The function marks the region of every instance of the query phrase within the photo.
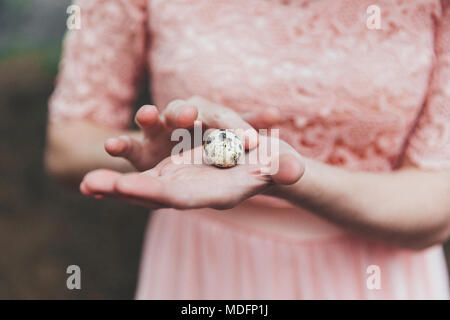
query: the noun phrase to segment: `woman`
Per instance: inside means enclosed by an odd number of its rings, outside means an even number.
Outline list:
[[[80,1],[82,30],[71,32],[67,38],[57,86],[50,103],[47,161],[49,172],[65,180],[78,181],[88,172],[80,186],[82,193],[97,198],[112,197],[154,209],[144,250],[137,299],[188,298],[388,299],[449,298],[447,273],[441,245],[450,233],[450,4],[449,0],[377,1],[381,12],[381,29],[368,29],[366,12],[372,1],[343,0],[241,1],[178,0]],[[209,166],[175,165],[170,160],[170,133],[176,128],[191,127],[197,118],[210,128],[280,128],[280,169],[275,175],[260,175],[254,167],[243,165],[224,171]],[[142,106],[135,118],[141,132],[127,130],[131,105],[139,75],[149,67],[155,106]],[[258,142],[249,138],[246,147],[252,151]],[[110,157],[103,153],[103,142]]]

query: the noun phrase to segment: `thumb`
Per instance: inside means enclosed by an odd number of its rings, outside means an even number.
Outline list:
[[[278,169],[275,174],[271,177],[274,182],[278,184],[289,185],[296,183],[303,175],[305,171],[305,166],[303,161],[297,156],[291,153],[286,153],[279,156],[279,165]]]

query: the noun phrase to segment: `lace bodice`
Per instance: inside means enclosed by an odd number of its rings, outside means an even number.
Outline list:
[[[358,0],[248,0],[173,0],[169,1],[153,0],[118,1],[80,0],[82,29],[70,31],[66,40],[56,89],[50,102],[50,118],[55,119],[87,118],[106,125],[124,127],[130,122],[130,108],[140,74],[148,68],[151,74],[152,95],[158,107],[164,107],[170,100],[198,95],[241,112],[274,106],[282,110],[283,118],[280,126],[280,136],[305,156],[335,165],[357,170],[390,170],[407,157],[417,165],[426,168],[450,167],[450,0],[376,1],[381,10],[381,30],[371,30],[366,26],[367,8],[374,1]]]

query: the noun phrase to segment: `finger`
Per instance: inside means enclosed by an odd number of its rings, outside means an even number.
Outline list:
[[[155,175],[149,174],[129,173],[122,176],[115,181],[114,189],[120,196],[130,198],[141,198],[151,202],[164,203],[164,187],[160,180]]]
[[[271,107],[260,111],[250,112],[242,115],[243,119],[246,121],[256,129],[264,129],[268,128],[277,124],[281,121],[281,114],[279,109],[275,107]]]
[[[271,177],[274,182],[278,184],[288,185],[296,183],[303,175],[305,171],[305,167],[303,161],[300,160],[299,157],[293,154],[287,153],[279,156],[279,164],[278,171],[273,175]]]
[[[114,157],[120,157],[124,158],[128,160],[133,164],[138,164],[142,158],[143,152],[142,142],[130,136],[124,135],[116,138],[111,138],[106,141],[104,147],[107,153]]]
[[[194,121],[198,118],[198,110],[196,106],[191,103],[189,103],[184,100],[174,100],[167,106],[163,113],[163,119],[167,125],[176,128],[186,128],[190,127],[194,125]]]
[[[213,104],[208,105],[210,106],[199,105],[197,106],[199,113],[197,119],[203,122],[207,126],[211,128],[226,129],[234,129],[249,130],[249,129],[253,130],[255,129],[238,114],[234,111],[228,108]]]
[[[150,135],[151,136],[160,132],[163,125],[159,115],[159,111],[155,106],[151,105],[143,105],[137,112],[135,117],[135,121],[137,125],[141,128],[145,135]]]
[[[92,197],[98,200],[102,200],[108,198],[109,198],[121,201],[129,204],[141,206],[149,209],[154,210],[162,208],[163,207],[159,204],[140,198],[127,197],[109,193],[108,194],[102,193],[97,193],[93,194],[90,194],[86,196]]]
[[[114,186],[116,181],[122,174],[115,171],[103,169],[93,171],[89,172],[83,179],[82,183],[80,185],[80,191],[84,194],[88,196],[101,195],[115,195],[115,190]]]
[[[244,133],[244,145],[246,150],[250,150],[251,149],[256,148],[259,142],[258,137],[258,133],[252,127],[251,129],[247,129]]]
[[[204,125],[209,128],[240,129],[244,131],[245,145],[246,149],[250,149],[256,147],[258,143],[257,135],[256,132],[251,125],[242,119],[237,113],[232,110],[199,98],[197,98],[189,101],[181,100],[174,100],[168,105],[163,114],[163,118],[167,125],[174,127],[181,127],[185,128],[195,126],[196,121],[200,121]]]
[[[256,130],[237,113],[231,109],[215,104],[208,102],[203,102],[201,100],[195,100],[191,103],[196,103],[199,113],[197,119],[210,128],[227,129],[244,132],[244,136],[245,140],[244,144],[246,149],[251,149],[257,146],[258,142]]]
[[[84,181],[83,180],[80,184],[79,188],[81,193],[84,195],[89,197],[93,195],[91,194],[89,189],[87,187]]]
[[[121,196],[116,196],[115,199],[125,202],[129,204],[141,206],[149,209],[154,210],[162,208],[162,206],[161,205],[154,202],[150,201],[140,198],[129,197]]]

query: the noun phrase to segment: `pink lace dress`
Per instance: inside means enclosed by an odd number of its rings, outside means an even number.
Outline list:
[[[118,0],[114,1],[80,0],[82,29],[69,32],[65,44],[57,86],[50,102],[50,117],[56,120],[89,119],[103,125],[124,128],[130,123],[131,106],[139,76],[147,70],[151,73],[153,102],[161,108],[173,99],[200,95],[242,113],[275,105],[283,112],[279,135],[305,156],[350,170],[391,171],[407,158],[419,168],[437,170],[450,167],[450,0],[380,0],[376,2],[381,10],[381,29],[369,29],[366,23],[371,0],[190,0]],[[277,202],[250,200],[224,214],[210,209],[185,211],[161,210],[153,213],[146,239],[137,294],[138,299],[183,298],[275,298],[301,299],[330,298],[385,299],[449,298],[447,273],[441,245],[421,251],[410,251],[358,238],[304,210]],[[366,286],[371,265],[379,266],[381,289]]]

